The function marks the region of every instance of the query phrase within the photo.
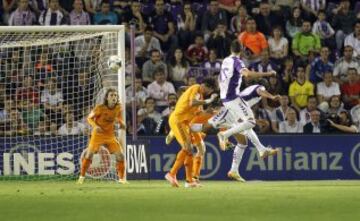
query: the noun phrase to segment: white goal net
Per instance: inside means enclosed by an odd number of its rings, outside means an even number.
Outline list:
[[[124,26],[76,26],[40,27],[0,27],[0,179],[15,179],[30,180],[55,178],[62,179],[78,176],[82,154],[87,146],[91,129],[86,120],[87,115],[95,105],[102,102],[105,90],[110,87],[117,88],[125,113],[125,53]],[[102,148],[94,157],[93,162],[87,174],[94,178],[115,178],[116,174],[111,157],[106,149]],[[113,55],[120,56],[122,65],[118,72],[108,68],[108,58]],[[120,133],[120,137],[125,147],[125,133]]]

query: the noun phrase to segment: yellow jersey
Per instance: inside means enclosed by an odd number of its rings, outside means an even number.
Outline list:
[[[115,131],[115,123],[123,123],[122,118],[122,111],[121,106],[122,105],[118,104],[113,108],[111,109],[105,105],[101,104],[102,105],[97,105],[89,115],[88,118],[88,122],[94,127],[98,126],[102,128],[104,132],[100,134],[95,131],[97,130],[93,130],[93,134],[110,136],[108,135],[114,135]]]
[[[180,97],[177,102],[175,109],[172,114],[179,120],[183,121],[190,120],[200,111],[202,111],[202,106],[191,106],[191,101],[195,99],[195,98],[202,99],[203,97],[202,93],[201,92],[201,87],[198,83],[194,85],[190,86]]]
[[[290,85],[289,90],[289,97],[294,97],[296,104],[301,108],[303,108],[307,106],[307,102],[308,96],[313,95],[314,95],[314,86],[311,82],[307,81],[302,85],[301,85],[296,81],[295,81]]]

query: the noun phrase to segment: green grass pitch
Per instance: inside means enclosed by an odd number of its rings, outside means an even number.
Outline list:
[[[61,221],[74,220],[78,221],[87,220],[115,220],[119,221],[138,220],[168,220],[172,221],[177,220],[260,220],[293,221],[297,220],[302,221],[313,220],[317,221],[326,220],[360,220],[360,181],[302,181],[280,182],[254,182],[240,183],[228,181],[203,181],[204,187],[195,189],[175,188],[170,187],[165,181],[133,181],[128,185],[122,185],[112,182],[87,182],[81,186],[69,181],[60,182],[52,181],[0,181],[0,221],[15,221],[20,220],[33,221]]]

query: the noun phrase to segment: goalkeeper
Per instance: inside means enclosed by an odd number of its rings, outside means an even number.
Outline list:
[[[119,98],[118,94],[116,90],[111,88],[106,91],[103,103],[104,104],[98,105],[94,108],[90,114],[87,119],[89,123],[93,128],[89,145],[84,158],[82,159],[82,163],[81,167],[80,176],[78,180],[78,184],[82,184],[85,178],[85,174],[89,167],[91,163],[93,155],[98,152],[100,146],[104,146],[108,149],[110,153],[115,155],[116,159],[116,167],[120,184],[126,184],[127,182],[124,176],[125,174],[125,168],[124,153],[123,148],[117,139],[115,135],[115,124],[118,123],[121,129],[125,129],[125,125],[123,121],[121,116],[122,112],[121,106],[119,103]]]

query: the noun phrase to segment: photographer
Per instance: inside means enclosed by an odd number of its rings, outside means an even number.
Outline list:
[[[359,133],[359,128],[352,124],[350,116],[347,111],[341,111],[337,118],[333,119],[327,119],[330,125],[329,125],[330,127],[335,129],[335,132],[344,133]],[[337,121],[339,122],[336,122]]]

